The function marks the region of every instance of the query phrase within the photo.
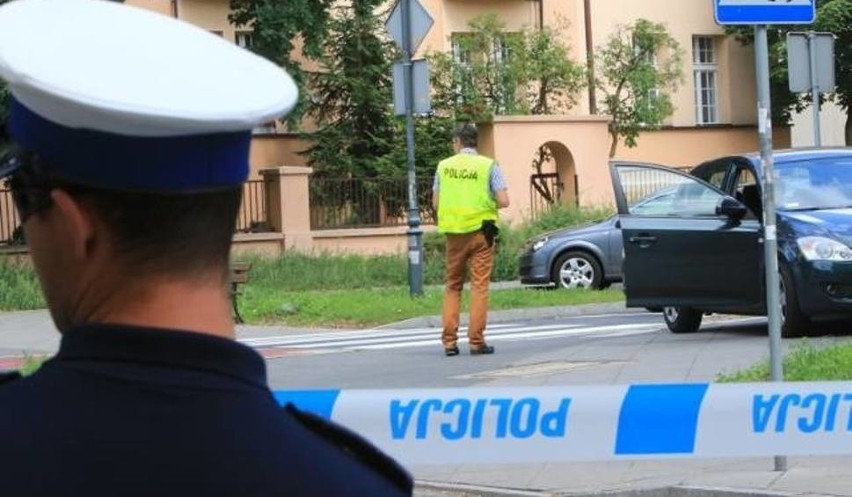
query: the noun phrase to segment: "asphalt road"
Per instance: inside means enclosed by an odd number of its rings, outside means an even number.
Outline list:
[[[440,330],[434,327],[335,332],[272,336],[243,340],[261,350],[268,359],[268,375],[273,389],[316,388],[341,389],[366,388],[439,388],[481,385],[506,385],[586,382],[598,378],[594,371],[608,372],[607,380],[620,380],[626,383],[645,377],[643,361],[636,356],[640,350],[658,357],[678,353],[673,349],[719,334],[721,339],[749,341],[759,350],[764,341],[768,350],[765,320],[758,318],[709,317],[699,333],[692,335],[673,335],[667,331],[660,315],[639,310],[611,311],[559,318],[534,318],[491,325],[486,335],[487,342],[497,348],[493,356],[468,356],[465,342],[460,343],[462,354],[455,357],[444,357],[439,339]],[[752,353],[741,357],[732,357],[732,367],[744,367],[760,357]],[[611,378],[612,373],[622,378]]]

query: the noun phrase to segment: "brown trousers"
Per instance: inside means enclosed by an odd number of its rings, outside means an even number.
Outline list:
[[[493,248],[489,247],[482,232],[477,231],[469,234],[448,234],[446,245],[446,283],[444,296],[442,321],[443,325],[442,341],[445,348],[457,347],[461,293],[464,285],[466,265],[470,263],[470,277],[471,295],[468,340],[471,348],[478,348],[485,344],[484,333],[486,326],[489,282],[493,264]]]

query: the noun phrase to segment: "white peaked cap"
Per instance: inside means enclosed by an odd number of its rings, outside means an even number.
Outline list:
[[[8,83],[12,96],[7,131],[20,148],[38,156],[46,172],[80,184],[123,190],[177,193],[235,187],[248,177],[248,156],[252,128],[284,116],[296,103],[298,94],[292,78],[278,66],[203,29],[157,13],[104,0],[14,0],[0,7],[0,77]],[[14,167],[0,166],[4,174],[14,173]]]
[[[297,101],[297,89],[289,75],[276,65],[198,27],[150,11],[103,0],[15,0],[0,8],[0,76],[7,81],[14,97],[33,112],[63,126],[139,136],[171,136],[248,129],[286,114]]]

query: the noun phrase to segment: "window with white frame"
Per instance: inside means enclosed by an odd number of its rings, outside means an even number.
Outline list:
[[[252,31],[236,31],[235,36],[235,43],[239,46],[246,49],[251,49],[253,46],[253,35]]]
[[[497,86],[495,90],[496,96],[500,101],[496,102],[498,112],[505,110],[507,100],[515,89],[505,87],[502,72],[503,65],[512,57],[512,48],[507,38],[501,37],[495,38],[491,44],[491,53],[472,53],[465,41],[472,34],[462,32],[452,33],[451,39],[453,59],[458,64],[460,72],[457,76],[457,92],[460,97],[472,89],[471,72],[471,66],[474,57],[487,57],[493,65],[494,69],[493,76],[497,78],[493,83]],[[510,34],[506,36],[514,36]]]
[[[464,42],[465,37],[470,35],[466,33],[453,33],[451,38],[453,59],[459,67],[459,74],[456,75],[456,93],[458,96],[457,104],[462,104],[466,93],[472,89],[471,72],[470,66],[472,55]]]
[[[702,36],[694,36],[693,41],[693,64],[695,96],[695,108],[696,124],[701,125],[718,123],[718,109],[717,76],[718,72],[715,41],[714,37]]]

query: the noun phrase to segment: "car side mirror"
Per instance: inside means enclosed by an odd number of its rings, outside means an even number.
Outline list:
[[[729,196],[724,196],[719,201],[716,207],[716,215],[724,215],[735,221],[740,221],[747,213],[747,207],[743,204],[734,198]]]

